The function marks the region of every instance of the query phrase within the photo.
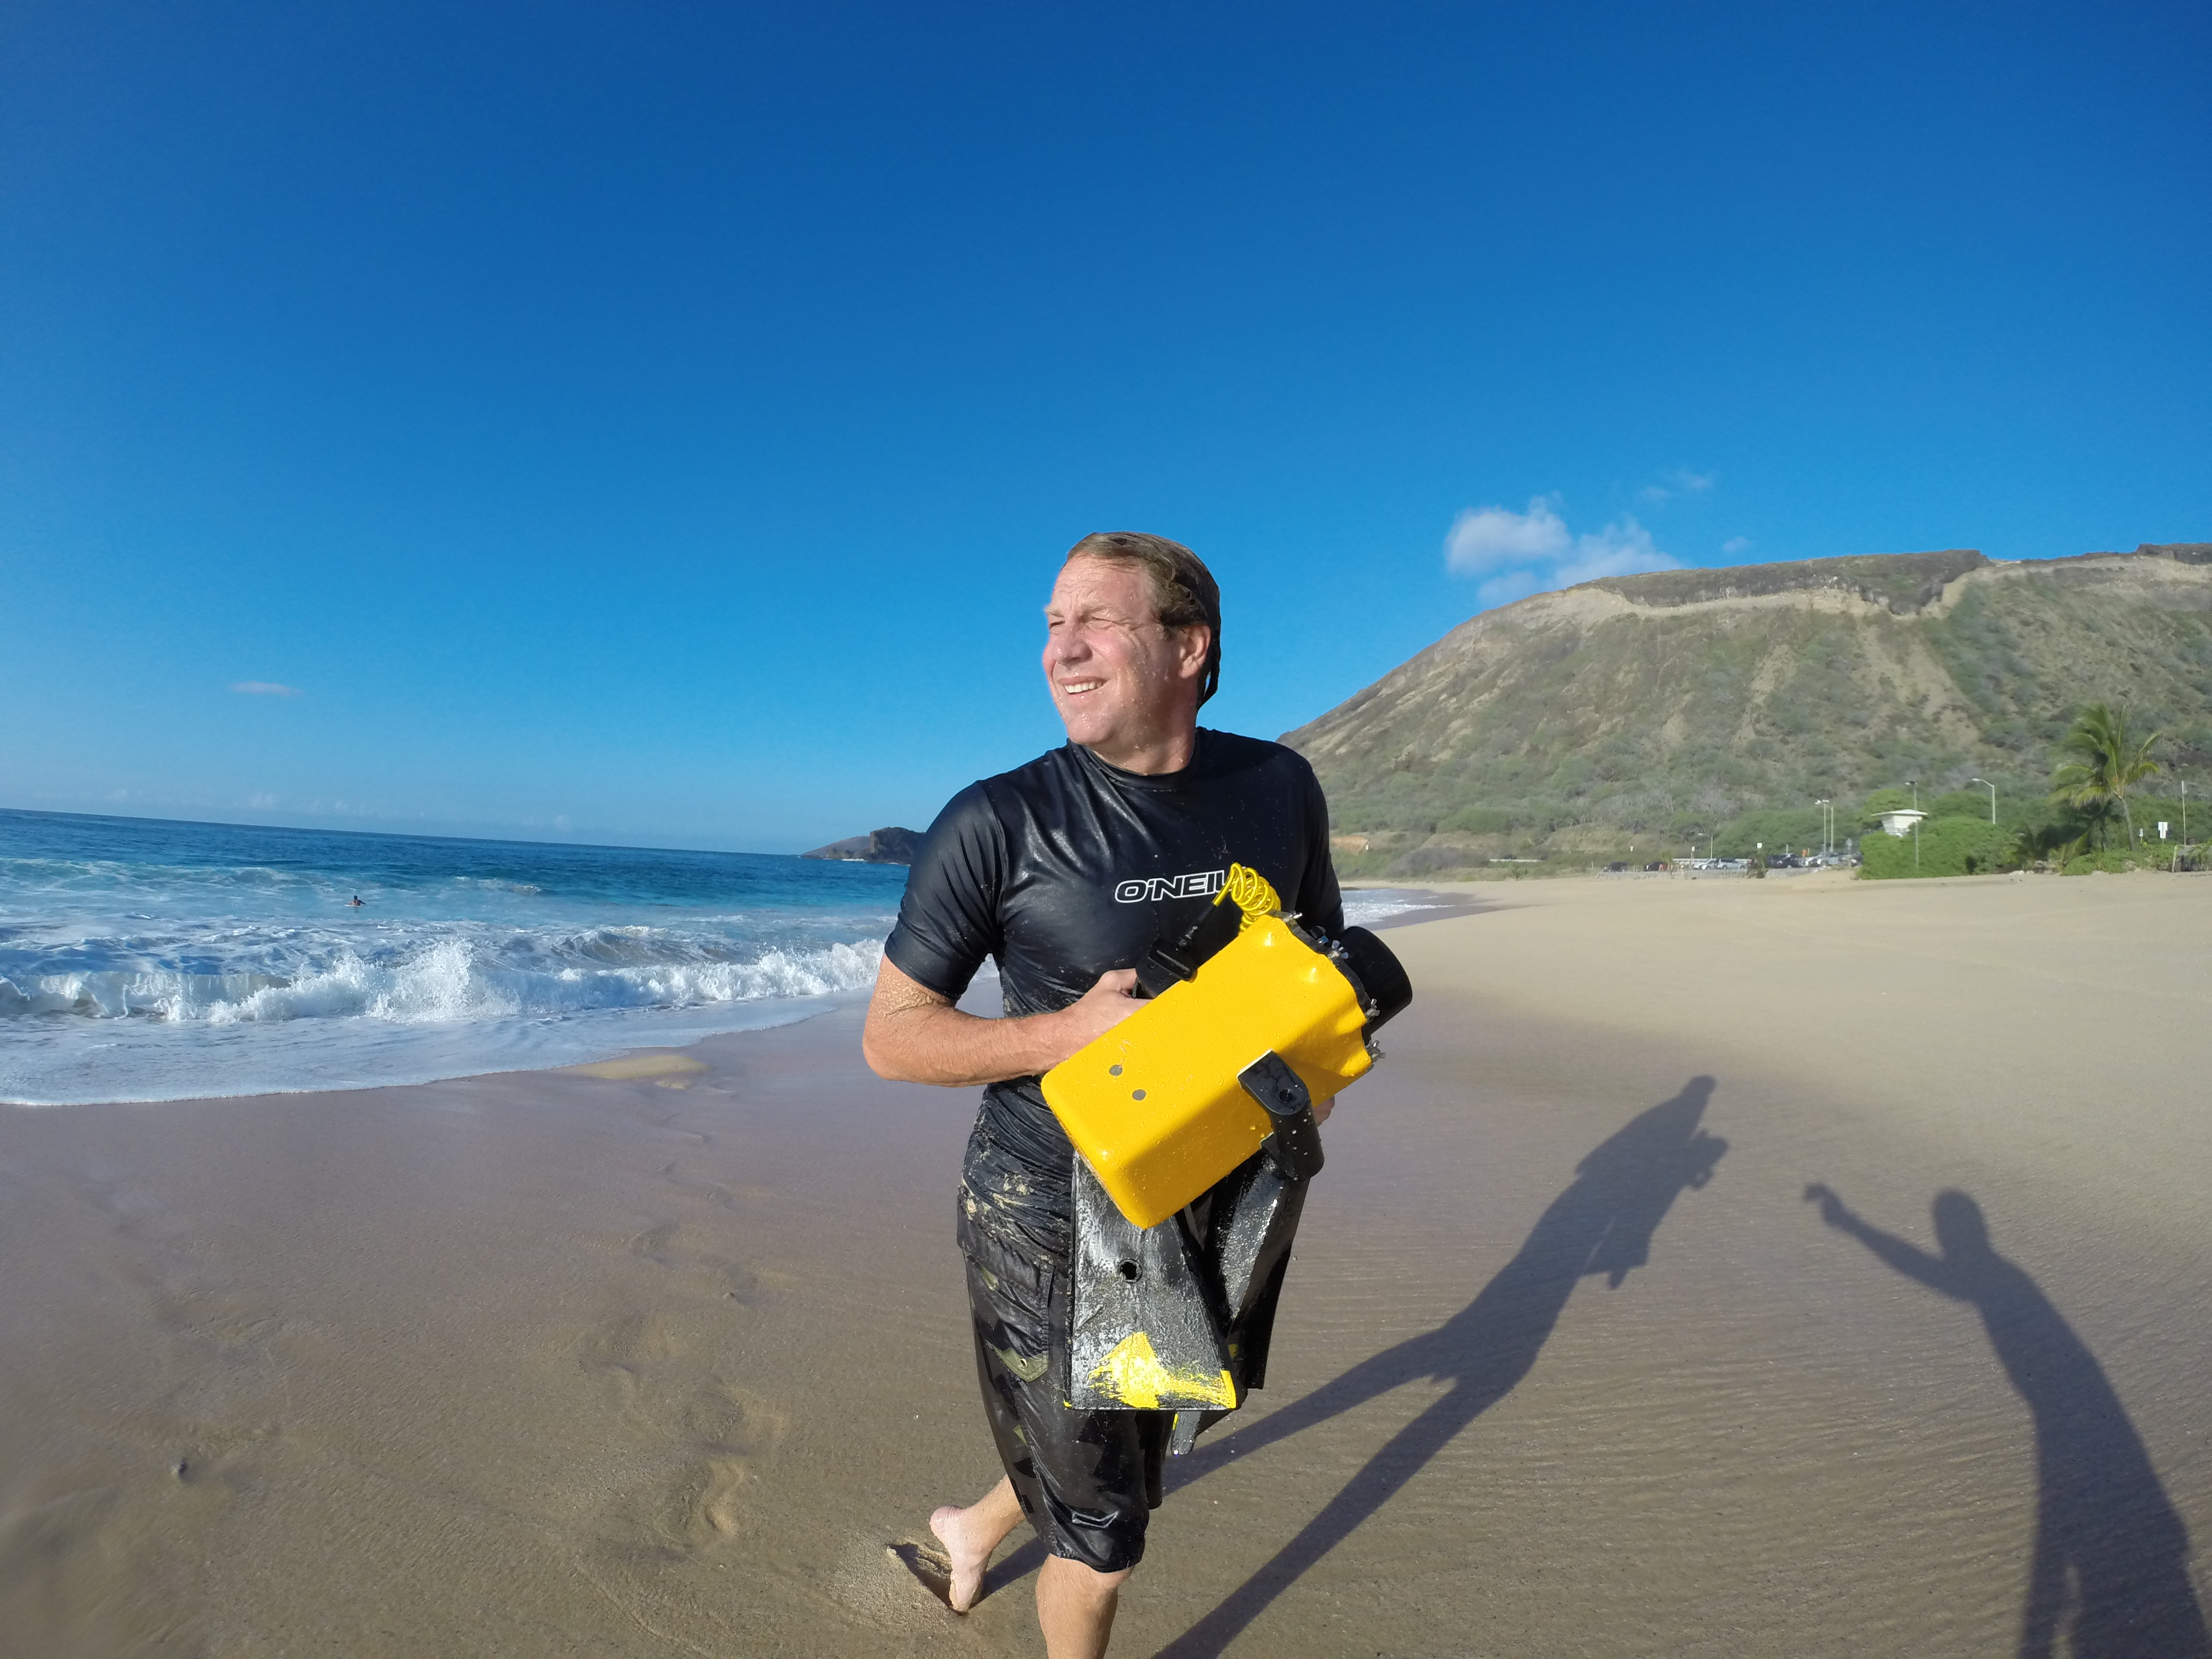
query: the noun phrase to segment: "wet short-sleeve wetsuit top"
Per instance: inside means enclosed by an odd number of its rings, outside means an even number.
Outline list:
[[[937,818],[913,867],[885,955],[902,973],[939,994],[957,999],[986,959],[996,959],[1007,1016],[1053,1012],[1076,1002],[1105,971],[1135,967],[1158,938],[1180,936],[1221,889],[1230,864],[1241,863],[1267,877],[1288,908],[1332,935],[1341,930],[1341,897],[1329,855],[1326,799],[1305,759],[1281,744],[1200,728],[1191,764],[1177,773],[1146,775],[1121,770],[1074,743],[960,792]],[[1030,1245],[1065,1247],[1073,1147],[1044,1101],[1036,1076],[988,1085],[970,1150],[970,1174],[979,1154],[1019,1170],[1035,1199],[1018,1229]]]

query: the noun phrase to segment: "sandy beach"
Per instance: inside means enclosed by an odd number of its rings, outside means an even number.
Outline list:
[[[1471,913],[1393,930],[1419,1000],[1384,1036],[1389,1060],[1339,1106],[1286,1291],[1269,1388],[1177,1469],[1115,1632],[1126,1655],[2013,1655],[2049,1620],[2059,1650],[2146,1656],[2198,1650],[2212,1534],[2211,880],[2146,876],[1866,884],[1822,875],[1755,881],[1640,879],[1504,883],[1468,889]],[[975,1392],[950,1221],[972,1094],[881,1083],[865,1072],[854,1009],[607,1066],[385,1090],[0,1114],[0,1649],[26,1655],[984,1655],[1038,1651],[1029,1591],[1040,1553],[1019,1532],[973,1615],[950,1615],[885,1551],[997,1477]],[[1948,1188],[1986,1218],[1988,1249],[1938,1244],[1930,1206]]]

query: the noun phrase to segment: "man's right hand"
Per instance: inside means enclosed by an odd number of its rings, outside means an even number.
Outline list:
[[[1841,1227],[1851,1214],[1836,1193],[1824,1183],[1814,1182],[1805,1186],[1802,1195],[1804,1201],[1819,1204],[1823,1221],[1832,1227]]]
[[[1066,1048],[1052,1065],[1073,1054],[1133,1013],[1141,1004],[1135,994],[1138,981],[1136,969],[1109,970],[1079,1000],[1054,1017],[1062,1022]]]
[[[863,1054],[871,1067],[885,1079],[961,1087],[1047,1072],[1129,1016],[1139,1006],[1135,969],[1109,970],[1073,1004],[1054,1012],[1017,1018],[986,1018],[963,1013],[945,996],[909,978],[886,957],[881,965],[863,1036]]]

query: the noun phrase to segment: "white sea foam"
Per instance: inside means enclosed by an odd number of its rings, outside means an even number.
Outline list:
[[[0,977],[0,1099],[36,1105],[360,1086],[588,1060],[641,1042],[689,1040],[708,1032],[785,1022],[866,992],[882,956],[879,940],[838,941],[816,948],[765,948],[748,957],[710,961],[699,941],[663,936],[663,930],[622,928],[500,949],[489,941],[448,935],[383,962],[344,950],[319,969],[292,975],[123,969]],[[603,945],[625,934],[629,961],[582,960],[577,944]]]
[[[1346,924],[1370,927],[1380,920],[1437,907],[1434,897],[1423,892],[1391,889],[1351,889],[1342,894]]]
[[[863,994],[874,979],[902,872],[738,855],[424,841],[0,813],[0,1101],[40,1104],[360,1086],[593,1059],[632,1046],[788,1020]]]
[[[526,965],[529,951],[494,951],[468,938],[446,937],[389,961],[374,962],[344,948],[325,967],[295,976],[251,971],[198,973],[172,969],[118,969],[0,976],[0,1020],[52,1015],[97,1019],[142,1018],[210,1025],[352,1018],[404,1024],[432,1024],[571,1014],[602,1010],[697,1006],[781,997],[819,997],[863,989],[872,983],[882,953],[880,942],[835,943],[816,950],[767,949],[749,960],[697,960],[696,949],[656,961],[642,951],[631,961]]]

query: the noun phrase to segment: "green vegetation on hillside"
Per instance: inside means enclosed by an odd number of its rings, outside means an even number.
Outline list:
[[[1348,873],[1418,875],[1516,856],[1573,865],[1716,853],[1820,847],[1820,799],[1836,802],[1835,839],[1860,836],[1873,797],[1912,782],[1931,821],[1989,819],[1988,778],[1996,785],[1998,827],[2013,836],[2049,836],[2087,810],[2051,801],[2052,756],[2086,704],[2126,706],[2136,732],[2163,731],[2163,757],[2189,774],[2212,763],[2212,569],[2196,547],[1996,567],[1971,554],[1910,556],[1613,579],[1482,614],[1338,708],[1285,738],[1312,760],[1329,794],[1335,829],[1367,842],[1339,856]],[[2112,841],[2147,822],[2137,778],[2118,800]]]

